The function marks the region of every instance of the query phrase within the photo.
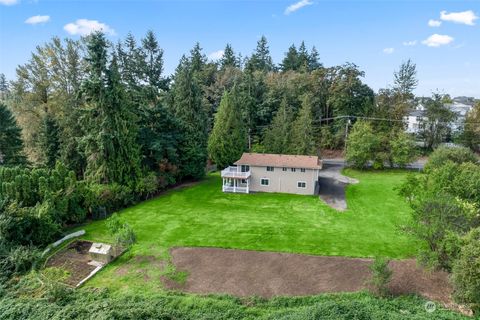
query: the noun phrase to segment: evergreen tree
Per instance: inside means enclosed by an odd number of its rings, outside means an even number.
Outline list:
[[[50,168],[54,167],[58,158],[59,158],[61,145],[60,145],[59,134],[60,136],[59,128],[57,122],[50,113],[47,113],[44,118],[42,123],[40,140],[40,145],[43,151],[44,164]]]
[[[308,67],[309,71],[317,70],[318,69],[322,67],[322,63],[321,65],[320,60],[319,54],[317,50],[314,45],[314,47],[312,49],[308,59]]]
[[[88,180],[101,183],[118,183],[134,187],[140,174],[140,161],[139,148],[136,142],[138,131],[135,118],[128,101],[125,97],[125,91],[120,79],[116,56],[113,56],[109,65],[107,65],[109,57],[107,51],[108,45],[103,33],[94,33],[87,39],[87,58],[86,56],[88,74],[83,84],[82,92],[86,101],[86,106],[82,120],[83,129],[86,135],[82,138],[85,155],[88,161],[85,174]]]
[[[9,91],[9,88],[8,83],[4,74],[2,73],[0,73],[0,100],[3,100],[7,98],[7,95]]]
[[[240,158],[246,147],[246,134],[240,108],[237,102],[236,88],[234,88],[231,93],[225,92],[223,96],[217,113],[215,117],[215,122],[208,144],[208,149],[210,157],[217,165],[220,168],[224,168]]]
[[[21,130],[18,126],[13,115],[10,111],[4,104],[0,103],[0,165],[22,165],[26,163],[26,158],[23,152],[23,142],[21,138]]]
[[[268,128],[265,133],[264,144],[265,150],[270,153],[279,154],[288,154],[290,147],[291,121],[291,109],[288,105],[287,99],[284,98],[281,103],[280,107],[272,121],[271,125]]]
[[[287,53],[286,53],[284,58],[282,61],[281,65],[282,71],[294,70],[295,71],[299,69],[299,57],[298,52],[294,44],[292,44],[289,48]]]
[[[307,49],[306,48],[304,41],[302,41],[298,51],[298,69],[303,72],[309,71],[309,62],[310,56]]]
[[[208,122],[206,110],[202,103],[202,92],[199,84],[194,72],[192,64],[189,59],[182,57],[174,78],[174,84],[172,90],[172,98],[173,96],[172,108],[175,115],[180,121],[184,132],[184,140],[180,147],[180,175],[183,177],[200,178],[204,175],[207,157]]]
[[[146,35],[142,40],[142,45],[141,49],[143,60],[141,66],[144,81],[146,84],[146,98],[151,103],[155,103],[160,93],[164,91],[168,90],[168,80],[162,76],[164,64],[163,59],[163,51],[159,45],[155,35],[152,31],[148,31]]]
[[[265,72],[274,71],[275,69],[270,53],[266,37],[262,36],[260,40],[257,42],[257,46],[255,51],[247,62],[246,69],[250,71],[250,72],[255,71],[260,71]]]
[[[157,174],[160,187],[176,183],[178,174],[178,168],[180,164],[179,146],[183,139],[183,133],[179,122],[165,107],[158,103],[158,104],[151,108],[143,108],[141,117],[142,121],[138,139],[142,153],[144,166]]]
[[[227,44],[224,50],[224,54],[220,60],[220,65],[222,70],[228,67],[232,67],[239,68],[240,66],[238,58],[236,57],[234,52],[230,44]]]
[[[207,57],[202,52],[202,48],[201,48],[199,43],[197,42],[194,47],[190,52],[190,67],[193,72],[196,73],[203,71],[207,62]]]
[[[314,155],[316,151],[315,148],[314,130],[313,126],[312,109],[312,99],[310,95],[307,94],[303,96],[302,106],[296,119],[292,124],[291,145],[290,149],[293,154],[306,155]]]

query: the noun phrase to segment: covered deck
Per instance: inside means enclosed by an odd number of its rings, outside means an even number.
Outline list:
[[[245,193],[249,193],[250,171],[241,172],[241,167],[231,166],[221,171],[222,181],[222,192]]]

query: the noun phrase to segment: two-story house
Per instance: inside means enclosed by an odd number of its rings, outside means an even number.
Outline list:
[[[227,192],[245,193],[254,192],[276,192],[309,195],[318,194],[318,184],[319,172],[322,168],[322,163],[317,156],[289,155],[273,154],[244,153],[240,159],[233,164],[235,165],[222,170],[221,175],[223,180],[222,191]]]

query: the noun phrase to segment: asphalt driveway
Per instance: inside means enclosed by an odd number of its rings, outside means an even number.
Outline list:
[[[319,197],[331,207],[342,212],[347,209],[347,205],[345,195],[345,189],[348,184],[354,183],[358,183],[358,180],[344,176],[341,172],[345,165],[341,162],[324,162],[323,168],[320,172],[319,177]]]

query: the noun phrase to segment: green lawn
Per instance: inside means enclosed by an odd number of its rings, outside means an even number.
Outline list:
[[[359,184],[349,186],[347,190],[348,211],[338,212],[324,204],[318,197],[283,194],[225,194],[221,192],[221,180],[218,174],[210,175],[196,186],[170,192],[122,211],[120,216],[132,226],[139,239],[130,252],[104,270],[101,277],[94,277],[92,284],[117,287],[132,286],[132,280],[157,278],[161,275],[152,266],[152,257],[168,258],[167,249],[174,246],[206,246],[255,250],[290,252],[319,255],[335,255],[357,257],[387,256],[393,258],[404,258],[414,255],[417,245],[415,241],[401,233],[398,228],[408,217],[410,208],[394,189],[406,178],[406,171],[366,172],[346,170],[345,174],[360,180]],[[103,220],[86,225],[86,239],[110,242]],[[131,267],[125,270],[125,263]]]

